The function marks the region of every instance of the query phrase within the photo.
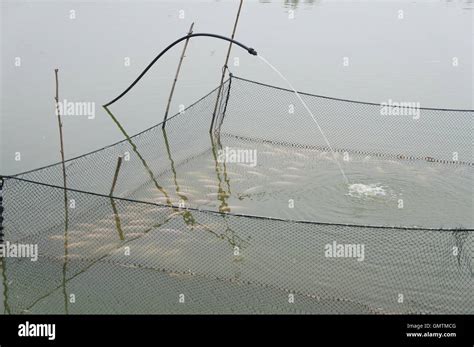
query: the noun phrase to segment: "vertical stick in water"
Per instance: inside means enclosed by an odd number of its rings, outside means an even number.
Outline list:
[[[58,69],[55,69],[55,77],[56,87],[55,94],[56,110],[58,122],[60,139],[60,147],[62,167],[63,176],[64,192],[65,223],[64,242],[64,252],[65,250],[63,269],[62,268],[63,277],[62,282],[63,292],[65,307],[65,312],[68,313],[68,301],[66,287],[66,280],[68,257],[68,223],[69,219],[68,210],[68,198],[67,191],[66,174],[65,161],[64,148],[62,128],[62,124],[60,112],[58,90],[59,90],[58,73]]]
[[[168,116],[170,106],[174,92],[175,88],[179,75],[182,63],[185,56],[185,52],[186,52],[189,40],[189,39],[190,38],[186,39],[185,43],[179,62],[175,76],[170,93],[167,105],[163,122],[162,127],[162,129],[164,129]],[[188,34],[189,35],[193,33],[193,30],[194,22],[193,22],[190,27]]]
[[[260,55],[257,56],[284,80],[295,94],[306,110],[310,115],[318,128],[327,146],[330,150],[336,163],[338,166],[342,176],[343,176],[345,183],[349,185],[349,181],[340,163],[335,154],[335,152],[332,147],[323,130],[319,124],[317,120],[307,105],[296,90],[288,80],[288,79],[284,77],[278,69],[277,69],[264,58]]]
[[[55,77],[56,87],[55,94],[56,110],[58,122],[60,139],[60,149],[62,166],[63,176],[63,182],[65,190],[65,201],[67,207],[67,202],[66,181],[65,156],[64,151],[64,144],[63,139],[62,124],[60,112],[59,101],[58,92],[59,88],[58,75],[58,69],[55,69]]]
[[[211,124],[210,129],[210,133],[212,133],[212,130],[214,126],[216,114],[223,85],[226,72],[229,59],[232,47],[232,42],[230,42],[228,48],[226,57],[222,72],[219,88],[217,95],[216,102],[214,108]],[[237,13],[231,37],[231,39],[234,39],[242,7],[243,3],[243,0],[241,0],[240,3]]]

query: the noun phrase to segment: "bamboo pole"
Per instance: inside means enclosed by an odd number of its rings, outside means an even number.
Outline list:
[[[58,71],[58,69],[55,69],[55,77],[56,87],[55,92],[56,110],[58,122],[59,131],[60,139],[60,149],[62,166],[63,176],[63,182],[65,190],[65,198],[66,208],[67,206],[67,193],[66,189],[67,185],[66,180],[66,176],[65,159],[64,148],[63,133],[62,129],[63,127],[61,119],[59,104],[59,95],[58,97],[59,92]]]
[[[58,122],[59,131],[60,139],[60,149],[63,175],[64,193],[65,222],[64,241],[64,262],[62,272],[63,276],[62,283],[62,290],[64,298],[65,308],[66,315],[68,312],[68,299],[67,295],[66,284],[68,257],[68,206],[67,183],[65,162],[64,145],[62,127],[61,114],[59,106],[59,88],[58,73],[58,69],[55,69],[55,82],[56,86],[55,93],[56,110]]]
[[[222,72],[221,79],[214,109],[210,128],[210,133],[212,133],[212,130],[214,125],[217,109],[224,80],[228,62],[229,59],[232,46],[232,42],[230,42],[229,45],[224,65]],[[240,3],[236,17],[234,25],[232,34],[231,39],[234,39],[238,22],[240,15],[241,9],[243,4],[243,0],[241,0]]]
[[[180,59],[175,76],[170,93],[167,105],[163,122],[162,127],[162,129],[164,129],[168,116],[170,106],[174,92],[175,88],[177,82],[181,67],[183,61],[185,56],[185,52],[186,52],[189,40],[189,39],[190,38],[186,39],[185,43]],[[189,35],[193,33],[193,30],[194,22],[193,22],[190,27],[188,34]]]

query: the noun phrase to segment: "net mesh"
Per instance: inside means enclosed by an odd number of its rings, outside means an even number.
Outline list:
[[[1,260],[3,292],[2,308],[5,313],[398,313],[470,313],[474,312],[473,285],[473,265],[472,192],[454,199],[433,198],[426,186],[422,191],[430,202],[420,201],[417,210],[394,208],[398,195],[382,202],[388,212],[384,214],[378,209],[368,213],[355,210],[350,196],[320,186],[344,186],[340,179],[336,161],[340,161],[351,181],[362,175],[373,177],[425,172],[449,178],[456,197],[467,181],[472,188],[472,111],[420,109],[418,115],[383,115],[380,105],[347,101],[306,94],[300,94],[324,130],[337,155],[332,155],[323,138],[293,92],[232,76],[223,86],[217,118],[218,134],[209,135],[209,127],[218,88],[167,121],[165,129],[158,125],[110,146],[66,162],[68,190],[64,191],[61,163],[3,179],[3,239],[11,244],[38,245],[38,259],[7,257]],[[258,165],[219,160],[224,148],[250,148],[258,154]],[[112,196],[110,192],[119,155],[124,157]],[[365,211],[380,205],[377,200],[355,201]],[[350,245],[338,256],[337,245]],[[296,202],[296,208],[288,208],[289,198]],[[433,222],[433,215],[442,216]]]

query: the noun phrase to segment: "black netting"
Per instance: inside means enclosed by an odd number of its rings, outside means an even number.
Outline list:
[[[419,159],[432,162],[444,162],[474,165],[474,155],[472,146],[473,110],[447,110],[416,107],[412,105],[391,107],[388,100],[385,109],[379,104],[357,102],[299,93],[312,112],[336,151],[396,159]],[[278,88],[236,77],[232,81],[232,93],[228,104],[223,132],[228,129],[230,134],[254,141],[268,142],[303,148],[328,150],[327,146],[312,119],[294,93],[286,89]],[[456,161],[453,160],[453,154],[457,154]],[[255,115],[268,115],[263,117]]]
[[[210,135],[209,130],[217,89],[166,122],[165,130],[159,125],[121,142],[92,153],[67,161],[66,209],[61,165],[57,164],[5,179],[3,189],[4,242],[38,245],[38,260],[9,257],[2,259],[3,310],[7,313],[402,313],[472,313],[474,309],[473,288],[472,169],[472,111],[420,109],[419,118],[380,115],[380,106],[307,95],[301,95],[317,119],[337,153],[332,154],[311,119],[292,92],[233,77],[225,83],[220,100],[215,133]],[[341,164],[351,182],[384,180],[403,189],[385,188],[383,198],[371,197],[364,199],[347,194],[347,185],[341,180],[337,163]],[[218,157],[224,148],[253,149],[258,155],[258,164],[220,161]],[[330,257],[326,252],[327,246],[336,244],[364,246],[363,256]],[[113,196],[109,196],[118,156],[123,158]],[[295,202],[295,208],[288,208],[289,198]],[[403,199],[408,208],[396,207]],[[111,117],[118,111],[108,110]]]

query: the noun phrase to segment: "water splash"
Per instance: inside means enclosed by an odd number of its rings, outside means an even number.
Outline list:
[[[349,191],[348,196],[360,198],[365,197],[375,197],[386,196],[387,194],[386,190],[383,186],[376,184],[369,184],[367,185],[359,183],[355,183],[357,184],[350,184],[349,187]]]
[[[350,183],[337,157],[335,152],[332,147],[323,130],[319,124],[316,118],[311,111],[300,95],[284,75],[276,68],[271,64],[262,56],[258,55],[258,58],[268,66],[275,72],[287,83],[290,88],[295,94],[306,110],[310,115],[312,119],[316,125],[324,140],[327,146],[330,150],[334,159],[338,166],[340,172],[346,184],[349,185]]]

